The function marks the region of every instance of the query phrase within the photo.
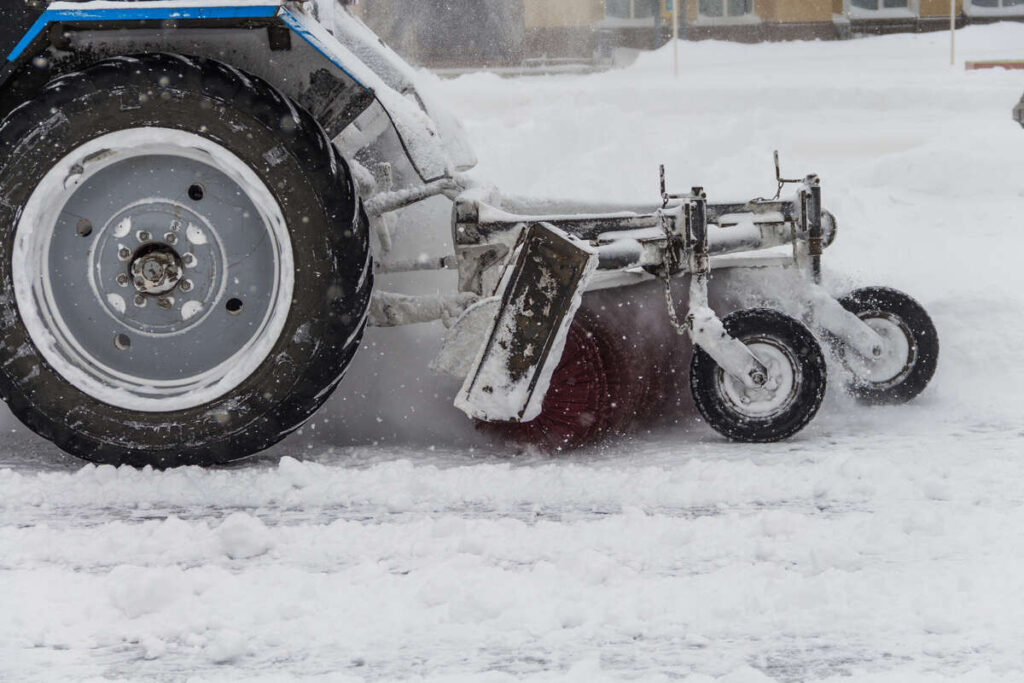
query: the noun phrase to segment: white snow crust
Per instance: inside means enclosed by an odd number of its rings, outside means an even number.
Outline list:
[[[1024,681],[1024,367],[1019,352],[1024,333],[1024,132],[1009,116],[1024,87],[1020,73],[949,68],[946,34],[849,41],[745,46],[712,42],[682,44],[683,75],[672,79],[671,48],[641,57],[633,68],[601,74],[505,80],[482,73],[439,84],[478,149],[481,173],[512,194],[658,202],[658,163],[667,163],[672,192],[703,184],[712,199],[773,194],[771,151],[779,148],[786,176],[821,173],[826,205],[839,218],[839,238],[826,254],[827,277],[836,290],[883,283],[909,291],[931,311],[943,343],[938,375],[929,389],[910,406],[859,408],[833,384],[822,411],[807,430],[786,443],[758,446],[728,444],[697,420],[571,456],[512,455],[484,442],[450,404],[459,382],[427,375],[426,366],[441,334],[432,328],[371,331],[355,366],[325,412],[273,452],[227,469],[158,471],[80,465],[9,421],[0,460],[0,681],[580,681],[996,683]],[[992,25],[959,31],[960,59],[1021,58],[1024,25]]]

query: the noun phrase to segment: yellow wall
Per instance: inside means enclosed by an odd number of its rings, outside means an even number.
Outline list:
[[[525,18],[525,28],[538,28],[584,26],[592,25],[604,18],[604,5],[603,0],[524,0]]]
[[[920,0],[920,16],[924,17],[945,16],[949,17],[950,9],[950,4],[949,0]],[[963,3],[962,0],[957,0],[957,13],[959,14],[962,10]]]
[[[818,22],[831,21],[832,15],[832,3],[828,0],[755,0],[755,13],[765,21],[798,23],[803,22]]]
[[[600,21],[604,15],[604,0],[524,0],[527,28],[588,26]],[[834,14],[842,14],[844,5],[843,0],[754,0],[755,14],[766,22],[781,23],[830,22]],[[921,17],[949,16],[949,0],[919,0]],[[696,22],[698,0],[678,0],[688,23]],[[670,26],[672,13],[664,8],[664,0],[660,0],[666,25]],[[963,0],[956,0],[958,13],[962,11]]]

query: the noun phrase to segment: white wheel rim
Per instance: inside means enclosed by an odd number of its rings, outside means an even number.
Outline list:
[[[222,146],[197,134],[163,128],[139,128],[111,133],[85,143],[56,163],[33,191],[18,221],[12,256],[12,275],[19,313],[36,348],[55,371],[82,392],[107,404],[140,412],[169,412],[197,407],[221,397],[242,384],[266,360],[285,327],[294,291],[294,262],[289,231],[281,209],[261,179],[240,158]],[[190,176],[204,179],[212,188],[182,199],[201,183],[180,186]],[[71,239],[68,226],[72,219],[87,226]],[[97,214],[82,218],[70,211],[87,205]],[[113,260],[130,251],[122,272]],[[155,279],[138,278],[144,271]]]
[[[752,419],[769,419],[783,412],[790,407],[797,395],[802,376],[799,364],[788,349],[772,339],[766,338],[743,340],[751,352],[768,370],[768,380],[763,387],[749,388],[739,379],[732,377],[719,367],[717,374],[719,394],[735,412]]]
[[[905,379],[916,362],[917,351],[912,334],[899,319],[881,312],[875,312],[861,315],[862,320],[877,333],[882,340],[882,352],[878,357],[867,358],[851,352],[849,364],[851,369],[858,378],[865,382],[883,387],[896,385]]]

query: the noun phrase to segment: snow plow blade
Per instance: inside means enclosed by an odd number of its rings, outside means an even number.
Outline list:
[[[586,243],[572,238],[565,232],[547,223],[538,223],[527,229],[511,272],[506,274],[500,286],[501,305],[485,341],[455,401],[455,406],[471,417],[490,422],[528,422],[538,416],[553,373],[563,353],[567,333],[582,299],[582,294],[598,262],[596,250]]]

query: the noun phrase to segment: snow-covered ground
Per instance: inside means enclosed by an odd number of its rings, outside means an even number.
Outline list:
[[[943,341],[939,372],[930,390],[910,406],[866,410],[833,390],[817,420],[795,440],[767,447],[729,444],[699,423],[623,440],[603,449],[562,458],[497,452],[449,407],[453,385],[402,359],[430,357],[437,330],[370,334],[358,368],[314,425],[268,454],[226,469],[158,472],[81,466],[11,423],[0,460],[0,680],[294,680],[593,681],[626,679],[737,683],[776,681],[1024,681],[1024,331],[1024,131],[1009,119],[1024,86],[1021,72],[967,72],[948,66],[947,36],[941,34],[778,45],[683,44],[683,77],[672,80],[670,49],[644,56],[630,69],[595,75],[504,80],[482,73],[436,84],[464,118],[481,158],[480,173],[514,194],[655,201],[658,163],[666,163],[674,188],[703,184],[713,199],[772,194],[771,150],[780,149],[786,174],[821,173],[828,207],[840,217],[840,238],[828,255],[829,271],[865,284],[891,284],[913,293],[933,313]],[[1024,58],[1024,25],[994,25],[959,32],[960,59]]]

